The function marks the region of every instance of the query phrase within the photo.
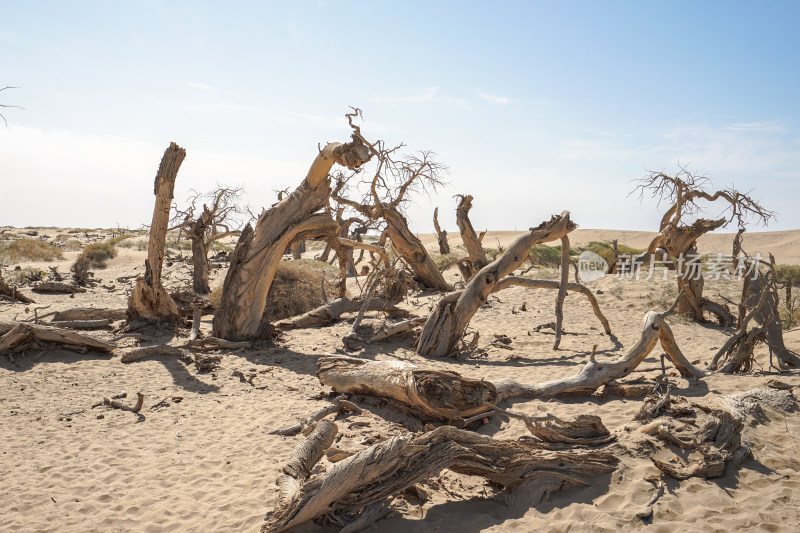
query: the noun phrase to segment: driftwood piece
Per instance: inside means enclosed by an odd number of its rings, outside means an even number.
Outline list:
[[[555,337],[553,349],[557,350],[560,344],[562,332],[563,314],[563,304],[567,294],[570,261],[569,252],[569,239],[567,235],[561,236],[561,253],[560,280],[555,307]]]
[[[8,298],[8,299],[22,303],[34,303],[36,302],[32,299],[19,292],[18,287],[9,285],[4,279],[1,270],[0,273],[0,296]]]
[[[86,308],[74,308],[56,312],[51,320],[54,322],[65,321],[103,320],[106,319],[113,321],[124,320],[126,317],[126,309]]]
[[[554,216],[515,240],[504,254],[483,268],[467,285],[464,290],[451,293],[440,299],[422,331],[416,349],[419,354],[431,357],[443,357],[453,352],[462,338],[471,319],[490,294],[495,292],[497,284],[521,265],[528,256],[530,248],[534,244],[556,240],[573,230],[577,226],[570,220],[568,211],[560,215]]]
[[[84,293],[88,290],[84,288],[61,282],[41,282],[36,285],[31,289],[35,292],[42,293],[69,294]]]
[[[191,339],[184,344],[184,347],[202,351],[207,350],[239,350],[252,348],[252,343],[247,341],[229,341],[224,339],[220,339],[216,337],[205,337],[201,339]]]
[[[563,443],[587,445],[598,445],[610,442],[616,438],[606,427],[599,416],[593,415],[578,415],[575,420],[569,421],[563,420],[553,415],[548,415],[542,420],[537,420],[530,417],[524,417],[525,424],[532,435],[545,442],[552,443]]]
[[[589,450],[544,450],[536,442],[500,440],[447,426],[443,426],[426,433],[406,437],[394,436],[333,464],[324,474],[310,475],[311,469],[334,440],[337,429],[334,424],[323,420],[308,438],[297,448],[279,481],[279,498],[276,508],[268,514],[262,532],[286,531],[303,523],[330,513],[354,515],[367,506],[379,502],[418,483],[439,475],[442,470],[448,469],[461,474],[481,476],[511,491],[524,483],[541,499],[556,490],[589,484],[583,479],[602,473],[613,471],[618,460],[608,452]]]
[[[359,312],[363,303],[362,299],[339,298],[310,311],[302,315],[281,320],[273,324],[276,329],[281,329],[285,330],[289,329],[319,326],[328,324],[339,318],[345,313],[352,313]],[[391,313],[398,313],[402,311],[395,307],[396,302],[389,301],[384,298],[371,298],[366,311],[383,311]]]
[[[186,154],[185,150],[173,142],[163,155],[155,180],[154,191],[156,198],[150,232],[147,258],[145,262],[145,273],[137,278],[136,283],[128,301],[128,316],[133,320],[176,322],[179,318],[178,308],[161,283],[164,254],[175,181],[182,162]]]
[[[174,356],[181,357],[184,355],[184,351],[180,348],[167,345],[153,345],[120,351],[121,361],[125,363],[139,360],[147,357],[156,356]]]
[[[447,238],[447,231],[441,229],[438,219],[438,207],[436,207],[434,211],[433,220],[434,226],[437,236],[437,240],[439,248],[439,254],[445,255],[450,253],[450,247]]]
[[[61,329],[49,326],[26,323],[0,322],[0,354],[9,352],[32,341],[53,345],[60,348],[76,351],[95,351],[105,353],[112,353],[116,346],[70,330]]]
[[[144,396],[141,392],[137,392],[137,399],[136,403],[132,406],[127,405],[123,402],[113,397],[107,397],[103,399],[103,405],[114,408],[135,413],[139,413],[139,412],[143,406]]]
[[[426,318],[415,317],[413,318],[392,324],[387,325],[384,323],[379,331],[374,334],[368,339],[367,344],[377,342],[411,330],[422,325],[426,322]]]
[[[112,320],[107,318],[103,319],[89,320],[76,320],[60,321],[52,320],[49,324],[50,326],[60,328],[83,329],[94,329],[108,327],[112,324]]]
[[[313,426],[317,422],[333,413],[349,412],[357,415],[362,413],[362,410],[355,404],[347,400],[343,396],[335,399],[331,404],[320,409],[308,417],[295,424],[284,428],[271,431],[270,434],[275,434],[285,436],[294,436]]]
[[[464,420],[492,410],[492,405],[504,399],[516,397],[531,398],[548,398],[563,394],[590,394],[602,386],[630,374],[651,352],[659,341],[670,359],[683,376],[696,378],[706,375],[705,371],[698,369],[686,360],[675,342],[671,329],[658,313],[652,311],[645,314],[640,339],[625,354],[611,361],[597,362],[592,354],[589,361],[578,374],[536,384],[527,384],[508,379],[491,382],[466,378],[455,372],[435,370],[400,361],[371,361],[341,356],[325,356],[318,361],[317,377],[323,385],[328,385],[340,393],[361,394],[394,399],[416,415],[427,420]]]
[[[473,197],[470,195],[458,195],[459,200],[456,212],[456,219],[463,243],[468,252],[468,256],[471,261],[471,269],[469,272],[470,276],[465,276],[465,281],[470,280],[473,274],[481,269],[489,263],[488,258],[482,245],[481,240],[476,233],[469,217],[469,211],[471,210]],[[465,274],[464,269],[462,269],[462,274]]]

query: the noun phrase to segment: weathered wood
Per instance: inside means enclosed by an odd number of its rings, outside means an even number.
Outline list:
[[[273,324],[275,328],[284,330],[289,329],[319,326],[328,324],[337,319],[346,313],[354,313],[359,311],[363,303],[361,299],[339,298],[301,315],[281,320]],[[393,313],[401,311],[395,307],[396,301],[389,301],[384,298],[371,298],[366,311],[384,311]]]
[[[127,363],[154,356],[170,356],[181,357],[184,355],[184,351],[180,348],[167,345],[151,345],[153,346],[148,346],[124,350],[120,350],[121,362]]]
[[[398,254],[402,256],[423,286],[440,291],[449,291],[453,288],[446,281],[420,240],[410,230],[406,219],[396,208],[388,205],[382,205],[380,209],[380,216],[386,221],[387,225],[385,232]]]
[[[164,254],[175,182],[179,168],[186,155],[185,150],[173,142],[163,155],[154,183],[155,205],[151,224],[147,258],[145,262],[145,272],[137,278],[136,283],[128,301],[128,315],[131,320],[177,322],[179,318],[178,308],[161,283]]]
[[[371,361],[341,356],[325,356],[318,361],[317,376],[322,384],[330,386],[338,393],[359,394],[395,399],[411,412],[427,420],[463,420],[491,410],[497,402],[513,397],[534,398],[549,398],[563,394],[590,394],[602,386],[630,374],[652,351],[659,342],[682,376],[698,378],[708,374],[687,361],[675,342],[673,333],[660,314],[652,311],[645,315],[639,341],[624,354],[615,360],[598,362],[593,355],[581,371],[573,375],[537,384],[525,384],[512,379],[502,379],[491,382],[466,378],[454,372],[439,371],[400,361]]]
[[[576,225],[570,220],[568,211],[560,215],[554,216],[515,240],[504,254],[486,266],[471,280],[463,291],[446,295],[439,301],[424,328],[416,347],[417,353],[431,357],[443,357],[453,352],[460,341],[471,319],[486,299],[495,289],[496,284],[519,267],[527,258],[531,245],[557,240],[574,229]]]
[[[107,319],[113,321],[124,320],[126,317],[126,309],[122,308],[115,309],[101,308],[73,308],[56,312],[51,320],[55,322],[62,321],[102,320]]]
[[[318,153],[303,183],[288,196],[260,216],[254,229],[247,225],[243,231],[231,257],[231,262],[223,287],[222,300],[213,321],[213,335],[230,340],[250,340],[257,338],[265,332],[262,320],[269,291],[282,256],[288,245],[296,238],[327,238],[333,247],[340,228],[328,213],[313,214],[327,205],[331,192],[329,173],[335,162],[354,170],[370,159],[371,153],[368,147],[357,138],[348,144],[330,143]]]
[[[239,350],[252,348],[252,343],[247,341],[230,341],[214,337],[205,337],[201,339],[190,339],[184,346],[184,347],[202,351],[207,350]]]
[[[472,263],[473,272],[477,272],[489,263],[488,258],[481,244],[481,240],[476,233],[469,217],[469,211],[471,210],[473,197],[470,195],[459,195],[459,201],[456,212],[456,219],[460,232],[463,243],[467,250],[470,259]],[[465,277],[465,281],[469,279]]]
[[[328,513],[336,513],[341,516],[355,515],[363,508],[379,502],[415,484],[437,476],[446,468],[460,474],[480,476],[511,491],[524,483],[535,495],[533,506],[556,490],[587,485],[586,478],[614,470],[619,460],[609,452],[573,449],[555,451],[543,449],[536,442],[500,440],[444,425],[426,433],[409,436],[394,436],[333,464],[323,474],[311,475],[312,468],[332,443],[337,432],[335,424],[323,420],[308,438],[297,448],[279,481],[279,498],[275,509],[268,514],[262,532],[286,531]]]
[[[569,239],[567,235],[561,236],[561,249],[560,282],[557,295],[555,307],[555,314],[556,318],[555,325],[555,337],[553,349],[557,350],[560,344],[563,319],[563,304],[567,294],[570,261],[569,252]]]
[[[15,322],[0,322],[0,354],[7,353],[17,347],[32,341],[37,341],[53,345],[59,348],[74,350],[78,349],[95,351],[105,353],[112,353],[116,346],[70,330],[61,329],[49,326]]]
[[[41,282],[34,286],[32,290],[39,293],[48,293],[65,294],[84,293],[88,291],[84,288],[61,282]]]
[[[109,326],[112,324],[112,320],[108,318],[103,319],[87,320],[78,320],[60,321],[52,320],[49,324],[50,326],[60,328],[83,329],[89,329],[104,328]]]
[[[1,270],[0,272],[0,295],[9,299],[15,301],[22,303],[35,303],[33,299],[30,298],[19,292],[18,288],[15,286],[10,286],[4,279]]]
[[[441,229],[438,219],[438,207],[436,207],[434,211],[433,220],[434,226],[437,236],[437,240],[440,254],[445,255],[450,253],[450,249],[449,244],[447,238],[447,231]]]

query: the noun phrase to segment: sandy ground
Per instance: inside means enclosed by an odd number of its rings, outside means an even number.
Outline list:
[[[28,353],[12,362],[0,356],[0,531],[147,531],[256,531],[276,501],[275,480],[300,438],[269,435],[268,431],[294,423],[328,403],[320,394],[329,392],[314,376],[317,358],[341,347],[341,338],[349,329],[352,317],[328,327],[288,332],[273,344],[237,353],[224,353],[219,370],[205,375],[171,357],[155,358],[124,365],[117,357],[67,352]],[[558,493],[533,509],[526,502],[524,487],[509,500],[491,497],[495,491],[480,479],[445,472],[427,502],[378,523],[372,531],[390,532],[569,531],[797,531],[800,527],[800,418],[797,413],[768,412],[769,422],[754,429],[757,441],[753,458],[737,469],[729,465],[723,478],[669,481],[648,526],[633,516],[651,497],[653,487],[644,477],[657,472],[648,459],[625,455],[614,473],[592,478],[590,486]],[[412,352],[410,337],[369,346],[354,355],[371,359],[404,359],[489,380],[511,376],[519,381],[536,382],[578,372],[597,343],[599,360],[618,356],[638,338],[643,313],[669,300],[674,280],[620,281],[608,276],[590,285],[624,349],[605,336],[584,298],[570,294],[565,303],[565,335],[560,350],[552,351],[552,333],[531,331],[534,326],[553,320],[554,292],[512,288],[490,297],[470,325],[481,334],[481,354],[460,360],[425,360]],[[47,311],[77,307],[124,307],[133,281],[122,277],[141,273],[145,251],[122,249],[106,270],[96,271],[101,285],[75,297],[36,295],[36,305],[0,303],[0,321],[30,317],[24,310],[51,305]],[[530,414],[553,413],[567,418],[584,412],[600,415],[609,429],[624,439],[642,402],[591,396],[580,400],[518,401],[505,406]],[[337,447],[356,450],[375,439],[406,431],[407,417],[380,401],[354,398],[366,411],[337,422],[344,436]],[[768,353],[762,348],[757,353],[761,372],[744,376],[714,375],[693,384],[676,376],[679,394],[710,403],[721,395],[749,390],[775,377],[795,386],[800,385],[800,373],[768,374]],[[728,336],[720,327],[673,322],[676,339],[689,360],[704,365]],[[745,248],[772,250],[782,263],[800,262],[800,232],[779,232],[746,240]],[[121,390],[144,393],[146,403],[140,415],[91,405]],[[513,440],[527,433],[523,423],[495,415],[479,432]],[[189,279],[189,265],[174,259],[166,269],[167,286],[177,286]],[[705,293],[736,298],[742,286],[736,281],[709,281]],[[658,348],[631,377],[652,379],[660,373]],[[412,295],[404,305],[414,314],[426,316],[434,295]],[[604,240],[615,232],[578,229],[572,241]],[[506,334],[513,340],[508,350],[491,346],[493,334]],[[627,245],[642,247],[650,233],[628,232]],[[800,329],[786,333],[787,346],[800,352]],[[256,374],[252,386],[233,375],[234,370]],[[58,266],[65,273],[77,252],[70,252]],[[490,232],[492,237],[511,240],[514,232]],[[333,531],[310,523],[300,531]],[[718,236],[712,234],[701,246],[714,247]],[[212,285],[219,284],[224,271],[214,271]],[[202,331],[209,333],[211,316],[205,316]],[[369,423],[364,427],[351,426],[356,420]],[[110,330],[96,335],[112,338]]]

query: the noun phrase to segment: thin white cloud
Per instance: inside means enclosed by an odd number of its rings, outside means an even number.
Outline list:
[[[504,105],[514,102],[514,100],[510,98],[503,96],[497,96],[491,95],[484,93],[479,93],[479,96],[485,100],[495,104]]]

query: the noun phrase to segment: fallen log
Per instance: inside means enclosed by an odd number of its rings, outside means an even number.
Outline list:
[[[50,326],[59,328],[82,329],[95,329],[107,327],[111,325],[112,321],[111,319],[98,319],[96,320],[80,320],[60,321],[52,320],[49,324]]]
[[[339,318],[346,313],[357,313],[361,308],[363,303],[361,299],[352,299],[346,298],[339,298],[310,311],[302,315],[281,320],[272,325],[277,329],[288,329],[301,328],[325,325],[330,323]],[[395,306],[396,302],[389,301],[384,298],[371,298],[366,311],[384,311],[392,313],[403,313]]]
[[[0,322],[0,354],[7,353],[32,341],[54,345],[59,348],[75,351],[95,351],[105,353],[112,353],[116,346],[73,331],[37,324],[13,322]]]
[[[320,421],[311,435],[298,446],[279,480],[279,498],[275,509],[267,514],[262,532],[281,532],[325,515],[356,516],[360,511],[416,484],[438,476],[445,468],[464,475],[478,475],[511,491],[524,483],[536,494],[533,505],[552,492],[578,486],[588,486],[585,478],[615,470],[618,459],[609,452],[582,449],[556,450],[542,449],[537,442],[500,440],[447,426],[443,426],[422,434],[407,436],[394,436],[333,464],[325,473],[311,475],[312,468],[333,442],[338,429],[330,421]]]
[[[35,303],[33,299],[30,298],[19,292],[18,288],[15,286],[10,286],[3,278],[2,272],[0,270],[0,296],[6,297],[12,301],[16,301],[22,303]]]
[[[233,350],[248,349],[252,347],[252,343],[248,341],[230,341],[214,337],[207,337],[200,339],[195,339],[187,341],[182,347],[203,351],[206,350]]]
[[[122,308],[115,309],[103,308],[74,308],[56,312],[51,320],[54,322],[63,321],[98,320],[108,319],[112,321],[124,320],[126,317],[126,309]]]
[[[455,372],[435,370],[400,361],[372,361],[342,356],[325,356],[318,361],[317,376],[322,384],[330,386],[339,393],[360,394],[394,399],[414,414],[426,420],[453,421],[467,419],[492,410],[492,405],[509,398],[548,398],[564,394],[590,394],[602,386],[630,374],[652,351],[659,341],[667,356],[683,376],[694,378],[705,376],[706,372],[695,367],[687,361],[676,344],[671,330],[660,314],[652,311],[645,314],[640,340],[623,355],[611,361],[598,362],[592,354],[589,361],[578,374],[537,384],[524,384],[511,379],[504,379],[493,382],[466,378]]]
[[[181,357],[184,355],[184,351],[180,348],[167,345],[154,345],[124,350],[120,350],[121,362],[125,363],[139,360],[147,357],[156,356],[174,356]]]
[[[88,291],[84,288],[61,282],[41,282],[34,286],[32,290],[38,293],[72,294],[79,293],[84,293]]]

